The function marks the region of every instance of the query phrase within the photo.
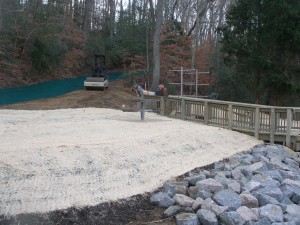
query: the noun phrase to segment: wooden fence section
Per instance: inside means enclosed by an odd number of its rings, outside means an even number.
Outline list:
[[[270,106],[230,102],[205,99],[200,99],[174,96],[168,97],[147,96],[147,98],[156,99],[158,103],[156,104],[160,109],[161,115],[195,122],[209,125],[221,127],[249,134],[254,136],[258,139],[271,142],[270,143],[280,142],[283,144],[296,150],[297,142],[300,142],[300,108],[282,107],[274,107]]]

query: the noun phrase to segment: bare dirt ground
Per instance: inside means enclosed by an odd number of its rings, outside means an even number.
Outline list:
[[[136,94],[132,91],[130,85],[125,82],[121,80],[110,82],[109,88],[105,89],[105,91],[93,90],[89,90],[87,91],[83,89],[76,91],[60,96],[53,98],[43,99],[32,101],[2,106],[0,108],[12,109],[37,110],[65,109],[68,108],[81,108],[90,107],[103,108],[120,109],[124,105],[127,107],[134,106],[132,105],[137,104],[132,101],[137,98]]]
[[[6,201],[6,205],[2,202],[2,213],[0,213],[0,224],[88,224],[119,225],[126,224],[175,225],[175,218],[162,219],[163,210],[149,204],[149,195],[166,179],[182,175],[192,169],[210,164],[215,161],[228,157],[236,152],[248,149],[259,142],[245,135],[213,127],[208,127],[188,122],[174,120],[146,113],[146,123],[141,123],[138,113],[121,113],[115,110],[85,109],[70,110],[70,108],[104,108],[119,109],[124,105],[129,108],[135,104],[133,100],[137,98],[130,88],[119,81],[111,84],[106,91],[90,91],[80,90],[59,97],[15,104],[1,107],[0,113],[6,127],[2,132],[2,142],[0,167],[4,168],[0,174],[0,190],[3,194],[1,201]],[[59,189],[58,193],[64,195],[50,196],[47,191],[49,189]],[[115,178],[114,186],[109,186],[104,179],[106,173],[108,179]],[[102,189],[97,191],[90,190],[90,185]],[[159,124],[164,124],[165,130],[158,131]],[[128,179],[123,185],[118,183],[124,177]],[[50,176],[55,185],[47,184]],[[23,111],[21,110],[51,110],[49,111]],[[64,207],[57,207],[57,199]],[[107,199],[98,200],[107,193]],[[125,142],[126,136],[130,137],[130,141]],[[50,200],[51,206],[43,203]],[[132,186],[126,182],[137,182]],[[38,200],[31,205],[32,198]],[[8,204],[18,206],[11,209]],[[12,217],[9,212],[19,215]],[[107,201],[112,193],[112,201]],[[91,205],[84,201],[92,200]],[[105,135],[106,141],[99,137]],[[35,183],[28,182],[28,180],[40,182]],[[105,185],[98,185],[99,180]],[[98,172],[102,173],[100,180]],[[107,153],[101,155],[102,150]],[[12,182],[7,181],[8,176]],[[126,196],[125,189],[129,191]]]

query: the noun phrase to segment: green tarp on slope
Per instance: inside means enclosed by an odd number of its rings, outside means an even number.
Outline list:
[[[0,105],[12,104],[14,103],[34,100],[62,95],[75,90],[79,90],[84,88],[83,84],[86,76],[74,78],[69,78],[61,80],[57,80],[45,82],[34,85],[20,87],[0,89]],[[116,80],[122,78],[123,74],[122,72],[117,72],[115,73],[109,73],[109,81]]]

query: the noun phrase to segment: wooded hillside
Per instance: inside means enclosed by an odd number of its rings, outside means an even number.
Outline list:
[[[298,83],[300,68],[299,61],[300,35],[300,6],[297,0],[288,1],[230,0],[190,0],[184,1],[172,0],[26,0],[1,0],[0,5],[0,88],[24,85],[47,80],[78,76],[90,72],[93,65],[93,55],[97,53],[106,54],[108,70],[116,69],[131,72],[142,71],[145,80],[155,83],[162,81],[176,82],[179,76],[168,71],[172,69],[191,68],[210,72],[201,78],[201,83],[212,83],[208,92],[219,92],[222,99],[267,104],[295,104],[300,91]]]

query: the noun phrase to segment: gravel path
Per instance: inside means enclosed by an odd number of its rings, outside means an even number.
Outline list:
[[[124,198],[134,195],[152,191],[161,186],[163,182],[197,167],[203,166],[248,149],[261,142],[249,136],[224,129],[202,125],[184,121],[176,120],[150,113],[146,113],[146,120],[141,122],[139,113],[125,113],[121,111],[110,109],[84,108],[80,109],[65,109],[42,111],[8,110],[4,109],[0,110],[0,215],[14,215],[22,213],[46,212],[58,209],[63,209],[73,206],[81,207]]]

